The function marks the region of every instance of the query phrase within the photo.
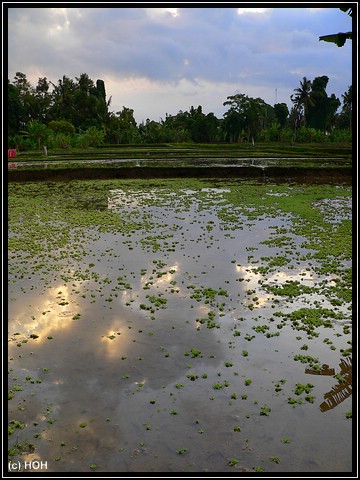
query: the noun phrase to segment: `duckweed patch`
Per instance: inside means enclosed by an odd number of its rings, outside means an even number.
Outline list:
[[[271,408],[267,405],[263,405],[260,410],[260,415],[266,416],[270,416],[269,415],[271,411]]]
[[[180,455],[184,455],[188,450],[189,449],[183,448],[181,449],[176,450],[176,453]]]
[[[303,392],[310,393],[314,386],[313,384],[308,383],[306,384],[296,384],[295,393],[297,395],[299,395],[303,393]]]

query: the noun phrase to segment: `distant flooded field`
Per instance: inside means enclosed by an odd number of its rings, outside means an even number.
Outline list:
[[[8,263],[9,355],[9,462],[47,462],[47,472],[221,472],[232,474],[247,472],[352,472],[352,235],[351,186],[339,184],[276,183],[236,179],[177,179],[133,180],[74,180],[66,182],[9,183],[9,259]]]
[[[30,161],[14,161],[9,164],[9,168],[14,168],[21,169],[30,167],[38,167],[46,169],[51,167],[68,166],[76,165],[78,166],[101,165],[117,165],[121,167],[149,167],[153,166],[164,167],[194,167],[198,166],[205,167],[253,167],[264,168],[272,166],[296,166],[307,167],[316,165],[319,168],[342,166],[350,167],[352,162],[348,159],[340,159],[337,157],[288,157],[235,157],[227,158],[217,157],[183,158],[169,155],[169,158],[143,158],[139,159],[123,158],[81,159],[68,161],[64,160],[57,160],[56,156],[52,157],[44,157],[38,161],[34,160]]]

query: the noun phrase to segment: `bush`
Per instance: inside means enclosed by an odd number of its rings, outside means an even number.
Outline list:
[[[37,149],[37,143],[35,140],[28,138],[27,138],[20,136],[16,136],[19,137],[19,142],[15,148],[18,150],[16,151],[32,151]]]
[[[55,133],[51,135],[50,135],[48,139],[48,148],[58,149],[63,148],[63,149],[68,148],[69,148],[72,142],[72,138],[71,135],[62,133]]]
[[[8,137],[8,148],[13,148],[17,150],[17,152],[24,151],[28,151],[35,150],[37,149],[37,145],[36,141],[27,137],[20,135],[14,135]]]
[[[24,139],[22,136],[18,135],[11,135],[9,136],[8,137],[8,148],[13,149],[20,151],[24,141]]]
[[[337,143],[352,142],[352,132],[351,130],[343,129],[335,129],[330,133],[329,137],[329,141]]]
[[[269,139],[269,141],[274,142],[278,142],[280,139],[280,124],[276,122],[272,122],[271,126],[268,131]]]
[[[96,127],[90,127],[83,133],[78,134],[75,138],[75,146],[81,148],[96,147],[104,143],[105,134],[104,130],[97,129]]]
[[[74,126],[71,122],[64,120],[54,120],[49,122],[48,127],[51,130],[55,133],[60,133],[64,134],[73,135],[75,134],[76,130]]]
[[[293,138],[293,130],[288,127],[281,129],[280,134],[280,142],[291,142]]]
[[[325,142],[328,140],[327,139],[326,135],[319,130],[313,129],[315,128],[302,126],[297,130],[296,137],[296,142],[299,143]]]

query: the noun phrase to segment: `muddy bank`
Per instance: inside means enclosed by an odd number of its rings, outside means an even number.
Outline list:
[[[61,181],[67,181],[77,179],[87,180],[102,179],[183,178],[208,178],[212,177],[225,178],[251,178],[263,180],[290,181],[295,181],[309,183],[352,183],[352,169],[347,167],[339,167],[328,169],[287,167],[270,167],[266,168],[252,167],[170,167],[166,168],[158,167],[101,168],[96,167],[92,168],[71,168],[28,170],[13,169],[8,171],[8,182],[22,182],[42,180]]]

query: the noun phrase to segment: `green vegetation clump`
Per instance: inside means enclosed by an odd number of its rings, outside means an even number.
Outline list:
[[[269,415],[271,411],[271,408],[267,405],[263,405],[260,410],[260,415],[266,416],[270,416]]]
[[[26,425],[16,420],[13,420],[9,421],[8,431],[8,435],[12,435],[16,430],[17,429],[24,429]]]
[[[215,320],[216,314],[214,311],[210,311],[207,315],[207,318],[198,318],[197,317],[196,322],[199,322],[201,324],[206,324],[207,328],[210,329],[216,328],[220,328],[220,324],[216,323]]]
[[[191,356],[191,358],[202,357],[203,357],[203,355],[200,350],[195,349],[191,349],[190,351],[185,352],[184,356]]]
[[[291,297],[297,297],[301,295],[306,294],[313,293],[316,288],[303,285],[298,281],[289,280],[280,286],[267,285],[263,285],[263,288],[267,291],[272,293],[275,295],[281,295]]]
[[[275,315],[290,321],[293,329],[301,331],[302,330],[311,336],[317,336],[315,330],[319,327],[333,328],[333,321],[343,319],[344,315],[329,309],[320,307],[310,308],[304,307],[287,314],[280,312],[276,312]]]
[[[182,449],[178,449],[176,452],[177,454],[181,455],[185,454],[188,450],[189,449],[183,448]]]
[[[157,307],[161,308],[165,308],[165,306],[167,303],[167,299],[165,298],[159,297],[161,296],[157,297],[154,295],[147,295],[146,298],[148,298],[149,301]]]
[[[295,394],[298,395],[299,395],[304,392],[308,393],[309,394],[314,387],[314,385],[309,383],[305,384],[298,384],[300,383],[296,384]]]

